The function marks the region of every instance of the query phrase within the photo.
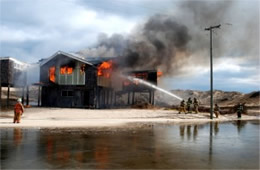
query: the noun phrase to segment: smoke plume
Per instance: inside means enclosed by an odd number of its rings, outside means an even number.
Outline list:
[[[120,66],[133,70],[144,69],[160,69],[164,74],[177,75],[183,74],[189,66],[199,64],[204,65],[208,64],[209,56],[209,33],[204,30],[207,27],[215,25],[222,24],[221,29],[214,32],[214,57],[238,54],[239,56],[244,55],[249,55],[258,56],[259,51],[258,47],[259,27],[259,14],[258,9],[245,16],[239,13],[243,8],[243,3],[238,4],[234,1],[214,1],[210,2],[202,1],[183,1],[178,4],[178,11],[174,11],[173,13],[159,14],[152,16],[135,32],[129,35],[125,35],[115,34],[110,37],[104,34],[100,34],[97,45],[93,48],[82,49],[79,53],[88,57],[118,57]],[[240,25],[239,30],[233,30],[235,25]],[[255,20],[250,19],[255,15]]]

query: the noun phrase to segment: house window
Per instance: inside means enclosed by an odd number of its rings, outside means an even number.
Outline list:
[[[63,74],[61,75],[66,74],[66,67],[61,67],[60,70],[60,74]]]
[[[49,70],[49,79],[50,81],[55,83],[55,67],[53,66],[54,67],[50,67]]]
[[[61,92],[61,96],[64,97],[73,97],[74,96],[74,92],[70,90],[64,90]]]
[[[64,75],[65,74],[72,74],[73,72],[73,68],[72,67],[64,66],[60,68],[60,74]]]
[[[72,63],[64,65],[61,65],[57,71],[58,71],[57,76],[58,83],[61,85],[84,85],[85,83],[85,75],[86,65],[78,62],[74,63]]]

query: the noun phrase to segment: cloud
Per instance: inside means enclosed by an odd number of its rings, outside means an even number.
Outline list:
[[[234,77],[230,78],[230,82],[236,83],[239,84],[251,85],[255,86],[259,88],[260,80],[260,75],[258,74],[259,75],[254,75],[244,78],[238,77]]]
[[[258,63],[253,64],[252,62],[250,65],[246,65],[244,64],[250,62],[246,59],[249,58],[253,58],[251,57],[242,56],[240,57],[235,57],[237,58],[231,57],[224,57],[220,58],[216,61],[216,65],[214,67],[214,72],[224,72],[239,73],[247,71],[255,71],[257,69]],[[251,67],[254,66],[256,67]]]
[[[98,12],[99,13],[106,15],[115,15],[130,19],[137,19],[145,17],[143,16],[151,15],[155,13],[164,13],[169,10],[170,11],[174,11],[176,8],[174,1],[170,0],[163,0],[163,2],[159,1],[149,0],[133,0],[129,1],[123,0],[101,0],[95,1],[77,0],[76,2],[88,9],[92,9]]]
[[[33,41],[46,40],[51,39],[49,38],[54,37],[54,34],[43,32],[41,30],[31,29],[19,29],[8,28],[8,26],[2,26],[0,31],[1,35],[0,39],[1,43],[13,43],[11,42],[17,43],[29,41]]]
[[[158,1],[150,0],[133,0],[129,1],[121,0],[100,0],[96,1],[74,0],[0,0],[0,19],[1,23],[0,36],[0,56],[11,56],[26,62],[35,62],[42,58],[49,57],[58,50],[71,51],[75,52],[87,47],[93,46],[97,41],[98,35],[102,32],[111,35],[115,33],[127,34],[151,15],[156,13],[171,14],[183,9],[177,7],[176,2],[171,0]],[[241,86],[236,89],[248,89],[257,88],[259,83],[259,1],[238,1],[235,11],[230,8],[227,8],[228,13],[232,13],[231,18],[225,15],[223,23],[231,23],[231,26],[223,24],[214,36],[214,45],[217,39],[221,42],[222,52],[224,51],[224,56],[214,47],[214,56],[219,56],[214,58],[214,74],[217,88],[224,89]],[[192,25],[197,24],[196,27],[189,27],[189,30],[199,36],[205,34],[205,39],[201,40],[197,36],[193,36],[191,42],[196,42],[189,47],[204,49],[188,57],[188,60],[183,60],[181,64],[185,63],[180,72],[179,77],[169,78],[167,83],[171,84],[175,87],[198,88],[207,89],[209,82],[209,51],[208,46],[209,37],[204,30],[204,26],[209,26],[205,19],[197,23],[198,18],[191,21],[184,13],[180,18],[182,24]],[[218,21],[207,20],[214,23]]]
[[[47,0],[43,1],[39,0],[28,0],[24,1],[16,0],[9,1],[3,0],[1,3],[1,24],[0,35],[1,49],[0,56],[10,56],[29,62],[34,62],[42,58],[48,57],[59,50],[72,51],[76,51],[92,45],[96,42],[98,35],[103,32],[109,35],[117,32],[126,33],[130,32],[137,22],[131,19],[127,19],[118,15],[113,14],[107,15],[103,15],[92,9],[83,7],[75,0],[67,0],[63,1],[57,0]]]
[[[247,60],[253,58],[249,56],[242,56],[240,57],[222,57],[214,60],[213,86],[215,90],[216,89],[228,91],[234,91],[249,92],[259,90],[260,86],[259,87],[260,81],[260,74],[259,69],[260,71],[259,59],[255,60]],[[165,77],[159,80],[159,85],[165,88],[170,89],[185,89],[206,90],[210,90],[210,67],[208,62],[208,66],[197,64],[188,63],[193,61],[190,59],[186,66],[182,68],[184,73],[180,76],[172,77]]]

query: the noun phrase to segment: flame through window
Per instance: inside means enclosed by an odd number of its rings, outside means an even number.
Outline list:
[[[110,77],[112,69],[112,60],[108,60],[110,61],[106,61],[102,63],[102,64],[98,66],[97,74],[98,76],[102,76],[108,78]]]
[[[60,74],[72,74],[73,72],[73,68],[72,67],[64,66],[60,68]]]
[[[55,67],[53,66],[54,67],[50,67],[49,70],[49,79],[50,81],[55,83]]]
[[[86,68],[85,64],[82,64],[80,68],[80,73],[83,74],[85,73],[85,66]]]

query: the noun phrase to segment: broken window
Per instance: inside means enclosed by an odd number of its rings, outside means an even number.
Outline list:
[[[80,74],[84,74],[85,72],[85,64],[82,64],[80,67]]]

